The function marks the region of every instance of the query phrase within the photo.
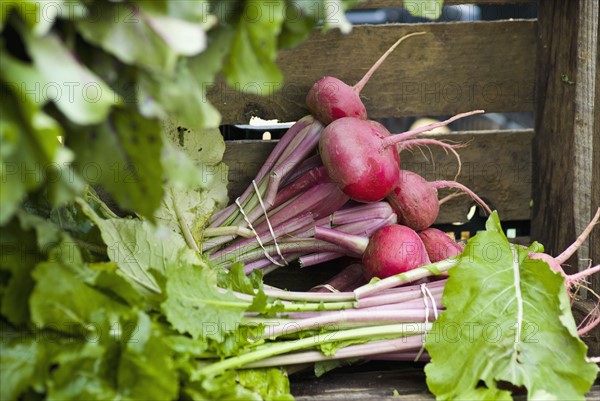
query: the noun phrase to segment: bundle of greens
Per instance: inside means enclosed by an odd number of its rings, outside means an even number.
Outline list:
[[[0,202],[0,399],[291,400],[288,375],[308,365],[320,374],[337,366],[363,359],[430,360],[426,368],[429,388],[440,399],[509,399],[506,384],[526,389],[530,398],[582,399],[596,377],[597,368],[588,358],[570,310],[566,286],[575,285],[600,267],[566,278],[560,268],[561,257],[551,260],[537,243],[526,249],[510,244],[502,232],[497,214],[492,214],[484,231],[471,239],[461,254],[343,292],[291,292],[264,285],[258,261],[236,251],[243,238],[223,249],[209,239],[223,235],[217,231],[241,220],[234,208],[226,208],[227,167],[222,163],[224,143],[216,128],[221,117],[204,95],[219,70],[227,82],[243,89],[248,82],[280,82],[282,77],[274,62],[278,49],[299,44],[318,23],[348,31],[342,11],[355,1],[234,1],[15,1],[3,3],[0,18],[1,159]],[[249,194],[240,202],[260,219],[259,199]],[[304,266],[339,254],[328,249],[305,257]],[[359,210],[363,217],[390,211],[375,203]],[[102,201],[93,186],[109,192],[119,210]],[[344,210],[341,227],[360,212]],[[308,222],[337,219],[335,210]],[[294,160],[305,168],[312,168],[304,153]],[[270,182],[258,180],[259,193],[267,194]],[[286,202],[277,190],[268,201]],[[326,11],[332,3],[339,12],[334,18]],[[263,18],[248,19],[256,9]]]

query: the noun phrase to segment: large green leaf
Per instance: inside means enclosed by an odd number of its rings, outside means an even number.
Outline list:
[[[91,13],[98,18],[82,18],[75,22],[76,27],[86,40],[99,46],[116,57],[124,63],[141,67],[150,71],[159,71],[172,73],[179,55],[192,56],[201,52],[206,46],[206,36],[202,25],[193,23],[164,14],[152,12],[154,7],[146,6],[141,2],[136,5],[124,2],[115,4],[95,2],[91,7]],[[202,12],[207,10],[202,2],[188,2],[190,6]]]
[[[237,22],[236,31],[230,54],[225,63],[223,70],[227,82],[231,87],[244,92],[255,93],[258,89],[262,95],[268,95],[282,83],[283,77],[275,62],[277,53],[277,37],[281,31],[285,13],[285,4],[283,0],[279,0],[268,2],[259,2],[251,0],[247,0]]]
[[[147,119],[129,109],[116,108],[107,120],[101,124],[87,127],[69,125],[66,144],[75,150],[77,157],[76,168],[89,184],[101,185],[112,195],[120,207],[126,210],[133,210],[151,218],[155,209],[159,206],[163,193],[162,187],[163,171],[161,160],[162,141],[161,126],[157,120]]]
[[[446,308],[426,338],[427,349],[431,357],[431,363],[426,366],[427,382],[430,390],[441,400],[468,399],[509,399],[511,393],[501,389],[501,382],[528,389],[528,399],[582,400],[596,378],[598,366],[586,360],[586,346],[578,337],[562,277],[551,270],[545,262],[528,259],[528,249],[510,244],[503,233],[496,212],[490,216],[486,226],[487,231],[479,233],[469,241],[457,265],[448,272],[450,276],[445,288],[442,304]]]
[[[41,351],[40,342],[33,337],[10,341],[6,339],[0,340],[0,384],[0,399],[5,400],[12,400],[17,399],[19,394],[26,390],[33,382],[36,374],[36,366]]]
[[[209,35],[210,46],[203,52],[191,58],[179,60],[175,68],[175,74],[140,72],[139,81],[140,88],[139,95],[142,112],[148,115],[168,115],[169,119],[176,120],[180,124],[193,131],[219,127],[221,120],[220,112],[208,101],[206,93],[212,86],[216,73],[220,70],[224,57],[228,54],[233,36],[233,32],[229,29],[215,29]]]
[[[118,315],[127,313],[129,309],[124,305],[112,299],[82,282],[62,261],[50,261],[38,264],[33,273],[36,284],[30,299],[31,317],[33,322],[42,328],[47,327],[69,335],[80,334],[80,330],[86,331],[91,329],[90,324],[94,325],[103,322],[106,317],[110,323],[118,322]]]
[[[238,328],[248,304],[241,301],[230,292],[225,293],[218,291],[216,275],[206,263],[197,264],[181,263],[172,265],[167,273],[166,291],[167,299],[162,305],[162,310],[170,323],[176,330],[182,333],[188,333],[195,339],[213,339],[221,344],[227,334],[235,332]]]
[[[34,267],[40,262],[46,260],[51,249],[56,248],[58,252],[68,254],[72,253],[76,258],[75,244],[55,225],[38,216],[25,213],[21,209],[16,216],[0,233],[0,246],[2,250],[2,258],[0,258],[0,270],[9,271],[11,275],[2,295],[2,303],[0,311],[10,322],[16,325],[22,325],[28,322],[30,317],[28,300],[34,286],[34,281],[31,274]]]
[[[191,260],[196,260],[195,255],[186,245],[182,236],[161,226],[156,226],[144,220],[134,219],[101,219],[87,204],[79,202],[84,211],[100,229],[102,237],[107,247],[109,258],[115,263],[128,279],[158,293],[160,288],[151,270],[155,270],[160,274],[165,275],[167,267],[178,260],[185,252]]]
[[[21,30],[30,55],[36,68],[43,80],[35,81],[28,79],[24,79],[17,82],[18,85],[22,85],[45,101],[52,100],[61,112],[76,124],[98,124],[106,118],[112,106],[120,103],[121,99],[107,84],[85,66],[80,63],[71,51],[67,48],[58,35],[50,33],[42,37],[34,37],[25,30]]]
[[[178,126],[171,121],[165,121],[165,130],[170,144],[169,148],[171,152],[185,156],[185,160],[192,161],[192,165],[187,167],[188,171],[177,173],[173,170],[171,175],[173,178],[168,186],[160,208],[155,213],[156,219],[172,230],[183,235],[183,231],[188,228],[197,244],[202,241],[202,231],[208,219],[216,209],[225,206],[228,199],[227,195],[228,173],[227,166],[221,162],[225,149],[223,138],[218,129],[197,131]],[[170,163],[172,169],[179,169],[185,165]],[[193,175],[194,181],[179,179],[175,177],[184,177]],[[187,225],[185,229],[181,224]]]
[[[0,74],[5,85],[0,85],[4,98],[0,105],[0,163],[0,224],[5,223],[15,211],[27,193],[37,189],[46,183],[48,187],[50,200],[56,205],[72,200],[73,196],[82,191],[83,185],[80,177],[73,172],[71,164],[75,156],[70,150],[61,146],[59,139],[63,132],[59,124],[41,109],[48,100],[41,95],[42,87],[35,88],[45,82],[35,67],[14,59],[0,47]]]
[[[130,337],[123,340],[125,347],[120,359],[118,372],[117,385],[119,392],[124,399],[154,400],[169,400],[176,399],[178,392],[178,376],[175,370],[170,348],[164,341],[159,328],[154,325],[146,314],[140,313],[137,318],[137,323]]]

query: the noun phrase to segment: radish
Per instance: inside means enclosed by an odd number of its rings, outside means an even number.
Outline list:
[[[430,227],[418,233],[419,236],[423,242],[430,260],[433,263],[461,254],[463,250],[463,247],[452,239],[445,233],[438,229]]]
[[[380,228],[370,238],[344,233],[336,230],[315,226],[315,238],[321,240],[329,242],[347,249],[350,255],[362,254],[362,263],[364,267],[365,278],[369,279],[373,277],[384,278],[408,271],[430,263],[425,246],[417,233],[409,227],[393,224]]]
[[[464,117],[484,112],[481,110],[474,111],[457,115],[445,121],[436,123],[397,135],[392,136],[386,128],[377,122],[350,117],[346,117],[335,120],[323,130],[319,143],[319,151],[324,165],[330,178],[352,199],[359,202],[369,202],[380,201],[388,195],[398,181],[400,166],[400,161],[396,144],[422,133]]]
[[[427,32],[416,32],[404,36],[394,43],[367,72],[359,82],[352,87],[348,85],[336,78],[328,76],[322,78],[313,85],[307,94],[306,101],[307,106],[312,115],[326,125],[337,119],[344,117],[354,117],[365,120],[367,117],[366,109],[359,96],[361,91],[372,75],[381,65],[385,60],[401,42],[410,37],[424,34]]]
[[[489,213],[491,213],[490,209],[484,201],[464,185],[453,181],[439,181],[429,182],[419,175],[409,171],[401,170],[399,174],[399,178],[387,199],[390,204],[398,216],[399,223],[418,231],[424,230],[432,225],[437,217],[439,212],[439,203],[437,189],[448,187],[457,188],[469,195]]]

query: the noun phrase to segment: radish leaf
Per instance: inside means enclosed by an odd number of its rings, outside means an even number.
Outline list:
[[[248,304],[240,300],[230,292],[224,293],[217,291],[217,280],[215,272],[204,263],[195,265],[189,263],[173,264],[167,271],[166,293],[167,299],[162,305],[162,310],[174,329],[182,333],[188,333],[195,339],[214,339],[221,344],[227,334],[232,333],[238,328]]]
[[[438,400],[461,399],[510,399],[510,393],[503,385],[507,384],[527,390],[529,399],[583,399],[596,377],[598,367],[586,360],[586,346],[578,337],[562,277],[553,271],[542,261],[528,259],[528,249],[510,244],[502,231],[498,217],[494,211],[486,225],[487,230],[470,239],[457,265],[450,270],[442,301],[445,310],[426,337],[426,346],[432,361],[426,366],[427,384]]]

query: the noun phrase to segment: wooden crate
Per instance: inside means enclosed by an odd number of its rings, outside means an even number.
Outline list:
[[[350,84],[358,81],[374,60],[398,38],[409,32],[425,31],[429,34],[406,41],[377,72],[362,94],[370,118],[395,118],[411,116],[443,116],[480,108],[492,113],[535,112],[535,129],[456,132],[439,137],[469,142],[469,147],[460,151],[464,167],[459,180],[490,200],[504,221],[526,220],[531,222],[531,239],[541,241],[550,254],[557,254],[570,245],[587,224],[600,204],[600,105],[598,36],[599,2],[595,0],[538,0],[538,19],[485,22],[464,22],[370,25],[355,26],[350,36],[334,31],[326,33],[316,32],[305,43],[293,50],[281,52],[278,61],[286,80],[280,91],[269,97],[240,94],[217,85],[210,94],[210,99],[222,112],[225,124],[246,124],[251,116],[293,121],[307,114],[304,99],[309,87],[323,75],[333,75]],[[230,189],[233,196],[241,193],[274,145],[273,141],[235,141],[228,143],[225,159],[230,166]],[[421,154],[404,152],[401,157],[404,168],[420,173],[430,180],[453,177],[456,165],[455,159],[433,148],[435,167]],[[600,232],[598,228],[584,247],[569,261],[571,271],[586,267],[589,259],[600,263]],[[445,205],[436,224],[465,221],[470,201],[463,196]],[[445,3],[526,3],[522,0],[449,0]],[[401,1],[368,1],[360,7],[398,7]],[[354,388],[360,399],[384,399],[382,393]],[[312,380],[308,378],[299,392],[312,399],[321,399],[311,390]],[[349,399],[334,388],[328,399]],[[595,277],[592,287],[600,294],[600,280]],[[360,385],[379,382],[372,376]],[[425,387],[417,387],[406,399],[416,394]]]

